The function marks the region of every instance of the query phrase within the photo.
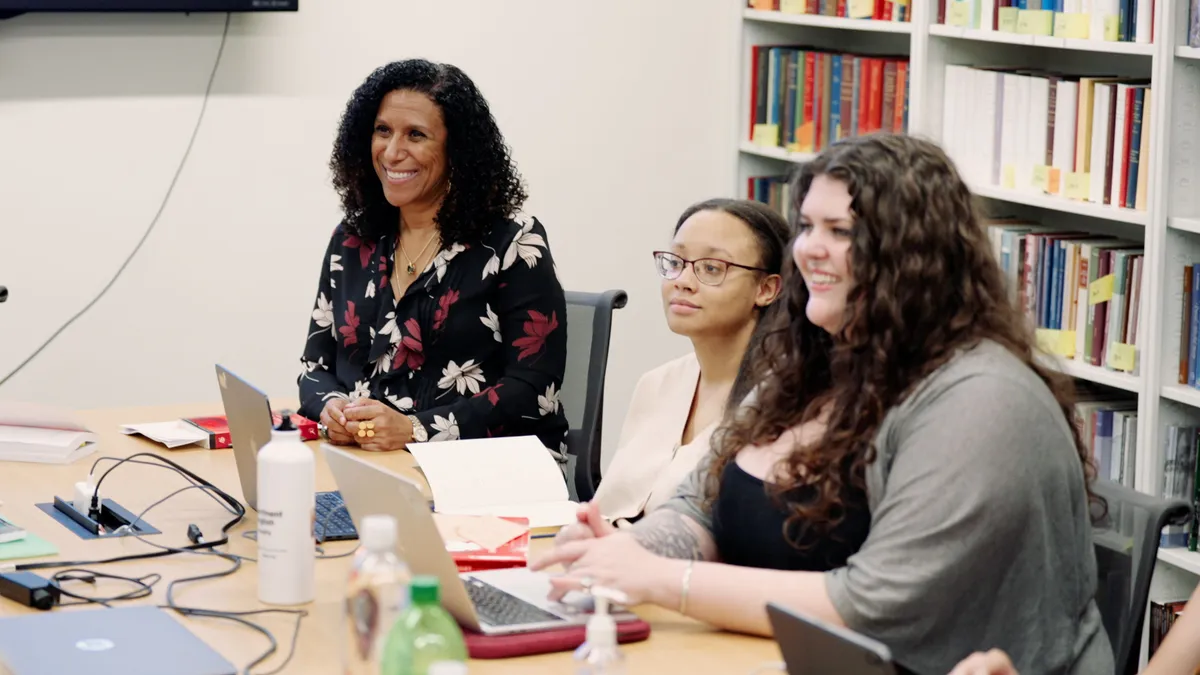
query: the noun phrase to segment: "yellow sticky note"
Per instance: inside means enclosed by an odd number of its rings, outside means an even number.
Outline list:
[[[1004,165],[1002,173],[1002,178],[1001,187],[1008,189],[1016,189],[1015,166],[1011,165]]]
[[[1108,354],[1107,365],[1114,369],[1129,372],[1134,370],[1136,358],[1136,346],[1122,343],[1113,343],[1108,346]]]
[[[1109,274],[1102,277],[1098,278],[1089,285],[1089,304],[1094,305],[1110,301],[1113,295],[1114,285],[1114,274]]]
[[[1002,7],[998,9],[998,30],[1004,32],[1016,33],[1017,29],[1019,10],[1014,7]]]
[[[874,0],[850,0],[847,13],[849,18],[853,18],[860,19],[864,18],[869,19],[873,17],[874,13]]]
[[[1067,198],[1078,200],[1087,200],[1090,186],[1090,175],[1086,172],[1067,172],[1065,179],[1064,193]]]
[[[971,5],[969,1],[957,0],[952,0],[947,9],[946,20],[948,25],[962,27],[969,27],[971,16]]]
[[[1053,12],[1048,10],[1019,10],[1017,20],[1017,33],[1031,35],[1051,35],[1053,31],[1053,23],[1054,19]]]
[[[1056,13],[1054,21],[1054,36],[1069,39],[1089,39],[1090,28],[1088,15],[1079,13]]]
[[[806,13],[806,8],[807,4],[806,0],[781,0],[780,5],[780,11],[784,13],[795,14],[802,14]]]
[[[1103,39],[1106,41],[1118,41],[1119,18],[1115,15],[1106,15],[1104,18],[1104,32]]]
[[[1062,173],[1060,169],[1055,167],[1048,167],[1047,184],[1046,190],[1050,193],[1055,195],[1060,194],[1062,186],[1061,181],[1062,177]]]
[[[754,124],[753,141],[756,145],[770,147],[779,147],[779,126],[775,124]]]
[[[1075,332],[1066,330],[1044,329],[1036,330],[1036,340],[1038,348],[1044,352],[1073,359],[1075,348]]]
[[[1032,182],[1033,187],[1046,191],[1048,191],[1049,181],[1049,168],[1044,165],[1036,165],[1033,167]]]

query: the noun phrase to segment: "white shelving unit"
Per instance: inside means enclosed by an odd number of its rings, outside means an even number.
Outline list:
[[[1074,377],[1133,393],[1138,396],[1137,489],[1157,495],[1162,479],[1162,447],[1166,426],[1177,424],[1200,426],[1200,390],[1179,383],[1179,343],[1183,318],[1181,287],[1183,265],[1200,263],[1200,51],[1185,45],[1189,2],[1156,2],[1154,44],[1065,39],[976,30],[937,24],[937,0],[914,0],[911,23],[841,19],[740,9],[742,20],[736,142],[737,168],[734,194],[745,197],[748,177],[786,174],[790,163],[806,162],[811,156],[750,143],[750,82],[753,45],[798,45],[864,54],[909,54],[909,131],[941,142],[944,78],[946,65],[1029,67],[1084,74],[1105,72],[1151,78],[1154,104],[1142,131],[1150,133],[1150,159],[1142,158],[1141,169],[1149,172],[1146,210],[1125,209],[989,185],[971,186],[991,211],[1013,213],[1070,229],[1087,230],[1145,242],[1141,311],[1146,312],[1145,335],[1139,337],[1139,366],[1136,376],[1072,361],[1058,361],[1059,367]],[[1200,554],[1178,549],[1161,550],[1153,587],[1171,595],[1194,587],[1200,574]]]

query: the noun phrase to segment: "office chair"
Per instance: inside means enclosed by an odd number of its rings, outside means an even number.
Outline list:
[[[1190,521],[1192,509],[1188,502],[1175,499],[1169,500],[1140,493],[1111,481],[1099,479],[1093,485],[1093,492],[1107,502],[1107,514],[1093,529],[1098,579],[1096,598],[1105,628],[1113,648],[1116,675],[1135,675],[1138,671],[1143,624],[1148,603],[1149,588],[1156,562],[1161,532],[1166,525],[1183,525]]]
[[[567,314],[567,361],[560,399],[570,426],[566,440],[568,454],[575,457],[575,465],[572,498],[582,501],[590,500],[599,484],[601,469],[601,433],[604,390],[613,311],[626,306],[627,294],[622,290],[609,290],[601,293],[566,292]]]

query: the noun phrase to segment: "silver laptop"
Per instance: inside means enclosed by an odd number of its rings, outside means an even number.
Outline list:
[[[237,668],[161,609],[151,606],[55,611],[0,619],[0,674],[6,671],[12,675],[78,674],[97,675],[237,675]]]
[[[443,604],[459,623],[473,631],[489,635],[521,633],[585,623],[592,609],[591,597],[573,592],[558,603],[546,599],[551,588],[548,574],[517,568],[468,572],[460,575],[434,520],[429,503],[416,483],[327,443],[320,446],[354,521],[359,524],[364,516],[375,514],[389,515],[396,519],[398,548],[413,574],[437,576],[440,583]],[[637,619],[635,615],[625,611],[613,611],[616,621]]]
[[[271,407],[267,395],[219,364],[215,368],[224,410],[232,441],[232,449],[244,497],[250,508],[257,510],[257,453],[272,437],[273,428]],[[315,495],[316,519],[314,525],[314,534],[319,541],[357,539],[357,533],[338,492],[320,492]]]

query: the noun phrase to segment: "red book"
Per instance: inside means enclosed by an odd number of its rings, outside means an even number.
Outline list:
[[[196,444],[209,449],[226,449],[232,447],[232,441],[226,416],[209,416],[207,417],[186,418],[182,420],[208,433],[206,439]],[[307,441],[319,439],[317,423],[298,414],[293,414],[290,418],[299,431],[302,440]],[[272,426],[277,426],[281,420],[281,415],[277,412],[273,412]]]

